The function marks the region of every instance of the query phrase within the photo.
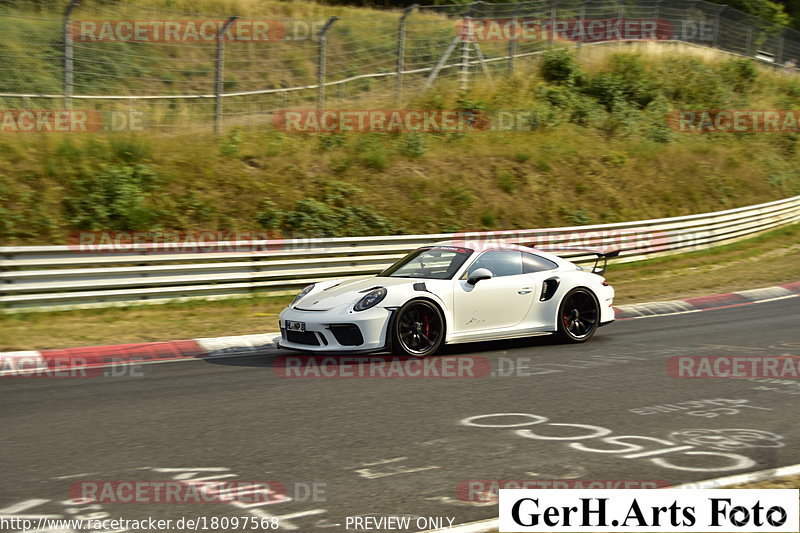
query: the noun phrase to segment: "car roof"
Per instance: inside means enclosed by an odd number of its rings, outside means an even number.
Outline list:
[[[432,244],[431,246],[454,247],[467,249],[476,251],[493,250],[518,250],[531,251],[531,248],[526,247],[494,240],[488,240],[484,241],[479,239],[472,239],[466,238],[462,240],[454,240],[440,241]]]
[[[482,240],[478,237],[472,238],[466,237],[463,239],[454,239],[437,242],[427,246],[440,247],[452,247],[472,250],[478,253],[493,250],[510,250],[533,253],[560,264],[569,263],[569,261],[554,254],[526,246],[508,243],[493,239]]]

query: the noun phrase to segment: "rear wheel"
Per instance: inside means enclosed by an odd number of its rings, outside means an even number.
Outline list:
[[[438,307],[430,301],[424,300],[411,300],[401,307],[396,314],[391,327],[392,349],[394,353],[419,357],[425,357],[433,354],[439,349],[443,342],[445,333],[444,318]]]
[[[557,337],[563,342],[572,343],[582,343],[588,341],[595,333],[599,324],[600,311],[596,297],[589,289],[581,288],[575,288],[568,292],[563,298],[559,308]]]

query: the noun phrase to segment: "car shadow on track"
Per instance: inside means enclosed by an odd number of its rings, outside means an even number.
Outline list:
[[[418,358],[409,356],[393,355],[388,352],[375,352],[366,354],[334,352],[325,352],[313,353],[284,349],[276,353],[256,353],[220,358],[211,358],[203,360],[210,364],[226,366],[249,367],[270,367],[275,368],[287,366],[287,359],[308,358],[325,359],[328,365],[336,365],[339,359],[344,365],[352,364],[355,358],[371,359],[377,362],[381,360],[414,360]],[[534,349],[538,347],[562,347],[567,350],[578,345],[562,344],[554,336],[548,335],[535,336],[504,340],[447,345],[443,346],[439,353],[431,358],[443,357],[483,355],[495,354],[515,350]],[[591,340],[590,344],[604,344],[610,340],[607,336],[599,335]]]

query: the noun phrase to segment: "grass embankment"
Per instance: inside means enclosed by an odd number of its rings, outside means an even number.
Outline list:
[[[261,333],[277,331],[277,314],[291,301],[291,297],[260,297],[251,299],[171,304],[148,306],[8,315],[0,315],[0,351],[11,350],[55,348]],[[611,265],[606,275],[617,291],[617,305],[647,301],[666,300],[756,288],[800,280],[800,225],[795,225],[714,250],[651,260],[640,263]]]
[[[634,54],[604,49],[582,52],[582,65],[568,53],[556,51],[519,76],[476,87],[466,96],[447,83],[406,103],[408,108],[508,110],[530,112],[529,131],[455,134],[291,134],[262,129],[236,128],[219,139],[200,133],[106,135],[0,135],[0,241],[5,244],[60,243],[70,232],[82,229],[141,230],[270,230],[284,234],[325,236],[550,227],[684,215],[752,204],[800,193],[800,156],[797,133],[680,135],[667,129],[664,116],[670,109],[789,108],[800,106],[800,80],[754,68],[750,62],[663,54],[656,44]]]

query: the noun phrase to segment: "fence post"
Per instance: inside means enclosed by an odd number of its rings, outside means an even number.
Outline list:
[[[555,37],[555,27],[556,11],[558,3],[557,1],[553,2],[551,9],[549,29],[548,34],[548,45],[552,47],[554,45]]]
[[[469,48],[472,37],[472,27],[471,16],[466,16],[464,20],[467,33],[466,39],[462,40],[461,53],[460,78],[460,91],[466,91],[468,87],[469,67]]]
[[[728,6],[724,4],[715,14],[713,35],[712,48],[718,48],[719,46],[720,21],[721,14]]]
[[[73,81],[73,40],[71,15],[74,9],[79,4],[79,0],[70,0],[70,2],[63,12],[63,26],[62,30],[64,44],[63,57],[64,64],[63,83],[64,101],[65,109],[72,109]]]
[[[661,10],[662,0],[657,0],[655,3],[655,13],[653,18],[656,22],[656,26],[657,30],[656,35],[656,41],[659,41],[662,35],[660,26],[661,18]],[[667,38],[671,39],[675,38],[675,30],[673,26],[672,34]]]
[[[752,57],[751,47],[752,47],[753,30],[753,26],[748,26],[747,31],[747,36],[745,46],[745,56]]]
[[[239,17],[237,16],[231,16],[222,27],[217,37],[215,65],[215,106],[214,131],[216,135],[220,135],[221,131],[221,126],[223,106],[222,100],[223,82],[224,58],[224,43],[225,41],[224,34]]]
[[[775,57],[775,64],[779,66],[783,66],[783,60],[784,38],[781,34],[778,38],[777,50]]]
[[[579,13],[579,26],[581,29],[581,33],[579,38],[576,44],[576,53],[579,53],[582,45],[582,42],[586,35],[585,19],[586,9],[586,0],[583,0],[581,3]]]
[[[333,23],[337,21],[340,17],[332,16],[319,32],[318,35],[319,42],[318,71],[318,93],[317,106],[318,110],[322,110],[325,102],[325,90],[326,68],[326,50],[327,40],[326,33]]]
[[[511,21],[511,30],[512,34],[509,43],[508,53],[509,57],[509,75],[513,77],[515,68],[515,58],[517,47],[517,35],[518,13],[519,9],[515,5],[515,7]]]
[[[395,96],[396,104],[400,102],[402,96],[403,86],[403,72],[405,69],[405,43],[407,18],[418,5],[414,4],[404,9],[399,21],[398,32],[397,59],[397,72],[395,92]]]

